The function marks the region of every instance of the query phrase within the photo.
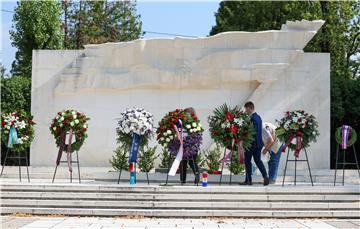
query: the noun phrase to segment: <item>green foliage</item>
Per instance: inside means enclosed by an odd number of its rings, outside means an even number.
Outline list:
[[[128,170],[128,156],[127,158],[128,150],[123,146],[118,146],[114,151],[115,155],[113,155],[111,160],[109,160],[109,161],[112,166],[116,171],[127,170]]]
[[[158,157],[158,155],[156,155],[156,147],[149,147],[145,149],[144,149],[139,152],[139,159],[138,163],[139,169],[143,172],[150,172],[154,167],[154,162]]]
[[[19,76],[31,77],[32,55],[32,50],[43,49],[60,49],[63,35],[61,31],[61,19],[60,21],[61,8],[58,1],[18,1],[13,18],[13,27],[10,32],[10,36],[12,40],[12,44],[17,50],[15,56],[15,60],[12,65],[11,73],[14,75]]]
[[[214,171],[218,171],[221,163],[220,161],[221,157],[220,146],[218,145],[217,144],[215,148],[211,150],[207,150],[206,154],[205,155],[205,163],[209,171],[209,173],[213,173]]]
[[[159,166],[159,168],[170,168],[170,166],[172,162],[170,153],[167,149],[167,147],[163,147],[162,149],[161,158],[161,162]]]
[[[198,153],[196,157],[196,162],[200,169],[201,168],[205,166],[205,151],[202,151]]]
[[[31,78],[27,77],[19,76],[12,76],[14,77],[7,78],[1,77],[1,112],[9,112],[14,111],[20,109],[27,111],[25,112],[30,112],[31,104]]]
[[[223,104],[221,107],[215,108],[213,114],[208,117],[209,129],[211,134],[211,138],[216,142],[229,149],[233,148],[232,147],[232,142],[234,138],[237,142],[238,141],[242,140],[244,149],[248,149],[251,145],[254,138],[255,130],[251,121],[250,117],[245,113],[241,111],[240,107],[236,106],[233,108],[229,107],[227,104]],[[237,143],[234,146],[235,151],[237,148]]]
[[[121,129],[117,128],[117,141],[119,144],[124,146],[129,152],[132,144],[132,136],[131,134],[127,134],[119,130]],[[148,144],[149,140],[151,137],[151,135],[146,135],[144,136],[140,136],[139,145],[139,149],[140,151],[144,149],[144,147]]]
[[[141,26],[140,15],[136,14],[136,2],[132,1],[62,1],[62,14],[64,31],[65,37],[64,42],[64,46],[69,49],[78,49],[87,44],[94,44],[119,41],[131,41],[139,38],[141,34]]]
[[[34,130],[34,126],[33,117],[30,113],[23,110],[14,110],[10,112],[2,113],[1,118],[1,143],[7,146],[9,138],[9,132],[11,131],[11,127],[15,127],[17,132],[18,144],[14,144],[10,151],[16,152],[20,152],[27,151],[31,144],[35,136]]]
[[[286,1],[222,1],[219,6],[218,12],[215,13],[216,21],[216,25],[211,28],[210,35],[214,35],[221,32],[230,31],[258,31],[280,29],[281,25],[285,23],[288,20],[315,19],[319,18],[320,4],[319,2]]]
[[[231,163],[229,162],[227,162],[227,164],[229,168],[230,172],[236,175],[244,172],[245,170],[245,168],[243,164],[240,164],[239,157],[237,152],[233,151],[231,157]]]

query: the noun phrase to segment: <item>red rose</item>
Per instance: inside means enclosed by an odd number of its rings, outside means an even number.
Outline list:
[[[232,126],[230,129],[233,134],[235,134],[237,132],[238,128],[236,126]]]
[[[5,126],[6,124],[6,122],[4,121],[2,121],[2,126]]]
[[[86,132],[87,130],[87,128],[83,128],[83,131]]]
[[[225,116],[226,118],[226,120],[233,121],[234,120],[234,116],[229,112],[226,112]]]
[[[30,124],[34,123],[33,122],[31,119],[27,122]]]

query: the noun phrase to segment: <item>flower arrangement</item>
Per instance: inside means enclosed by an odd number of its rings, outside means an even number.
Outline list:
[[[87,131],[88,127],[87,122],[90,119],[84,114],[75,110],[70,109],[66,110],[57,113],[51,124],[50,129],[51,133],[54,137],[56,142],[57,147],[61,146],[62,142],[61,136],[65,133],[72,131],[75,140],[71,144],[71,148],[70,152],[79,151],[84,142],[87,137]],[[66,148],[69,147],[65,144]]]
[[[252,123],[249,116],[246,113],[242,112],[238,106],[231,108],[225,104],[220,107],[215,109],[212,115],[208,117],[208,120],[210,131],[211,136],[214,141],[231,150],[232,149],[236,148],[240,145],[233,142],[237,143],[241,142],[242,145],[245,150],[249,148],[254,138],[255,131]]]
[[[180,147],[180,142],[177,136],[176,131],[174,127],[180,125],[179,119],[181,123],[183,134],[183,158],[187,159],[197,154],[200,150],[200,146],[202,143],[202,133],[204,130],[201,125],[200,121],[193,110],[189,108],[185,109],[177,109],[166,114],[159,123],[159,126],[156,132],[157,134],[157,140],[159,144],[168,149],[172,155],[176,155]]]
[[[131,109],[128,109],[120,114],[120,117],[118,121],[118,126],[117,130],[118,138],[118,142],[125,145],[129,149],[132,143],[132,139],[133,133],[137,134],[137,135],[141,136],[139,144],[141,148],[148,144],[148,142],[151,137],[153,133],[153,115],[149,112],[144,109],[140,108],[135,108]]]
[[[285,112],[285,116],[280,120],[276,120],[279,127],[276,129],[276,133],[279,140],[285,143],[283,146],[283,152],[285,152],[285,148],[288,147],[291,149],[295,150],[295,156],[298,156],[300,150],[309,146],[310,142],[316,142],[316,139],[319,134],[318,128],[318,124],[314,116],[307,113],[303,110],[296,110],[294,111],[289,111]],[[297,141],[297,144],[293,144],[292,141],[295,137]]]
[[[31,143],[34,138],[34,127],[35,123],[33,121],[33,116],[30,114],[22,110],[17,111],[5,113],[1,115],[1,119],[2,127],[1,136],[2,142],[14,151],[18,152],[24,150],[29,147],[30,147]]]

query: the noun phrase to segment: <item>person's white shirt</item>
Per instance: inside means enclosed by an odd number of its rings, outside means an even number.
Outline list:
[[[263,122],[262,125],[262,139],[265,147],[270,138],[271,139],[274,141],[270,149],[275,153],[277,153],[281,145],[276,135],[276,126],[268,122]]]

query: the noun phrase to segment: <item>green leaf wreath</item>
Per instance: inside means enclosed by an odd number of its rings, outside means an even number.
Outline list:
[[[2,128],[1,131],[1,140],[3,144],[7,145],[9,137],[9,132],[12,127],[16,128],[18,140],[18,144],[14,144],[11,150],[17,152],[23,151],[30,147],[31,143],[34,138],[34,127],[35,123],[33,121],[33,116],[25,111],[23,110],[17,110],[19,111],[5,113],[1,115]]]
[[[229,149],[233,148],[232,147],[232,141],[234,138],[236,142],[241,141],[243,142],[243,146],[245,150],[251,147],[251,144],[254,138],[255,130],[251,121],[250,117],[244,112],[242,112],[238,106],[231,108],[226,104],[223,105],[215,109],[212,115],[208,117],[208,121],[210,130],[211,138],[216,142]],[[237,143],[234,146],[235,150],[237,147]]]
[[[295,134],[299,132],[303,134],[301,144],[302,148],[309,147],[310,142],[316,142],[316,138],[319,136],[318,123],[313,115],[308,114],[303,110],[296,110],[290,111],[285,112],[285,116],[280,120],[276,120],[279,127],[275,130],[278,138],[281,142],[285,142]],[[290,149],[295,150],[296,145],[292,143],[289,144]]]
[[[79,151],[84,142],[87,137],[87,131],[88,127],[87,122],[90,119],[82,113],[71,109],[60,112],[58,112],[56,116],[53,120],[50,128],[51,134],[55,137],[57,147],[60,147],[61,141],[61,135],[64,131],[69,132],[67,131],[72,131],[75,136],[75,141],[71,145],[71,151],[69,152]]]

